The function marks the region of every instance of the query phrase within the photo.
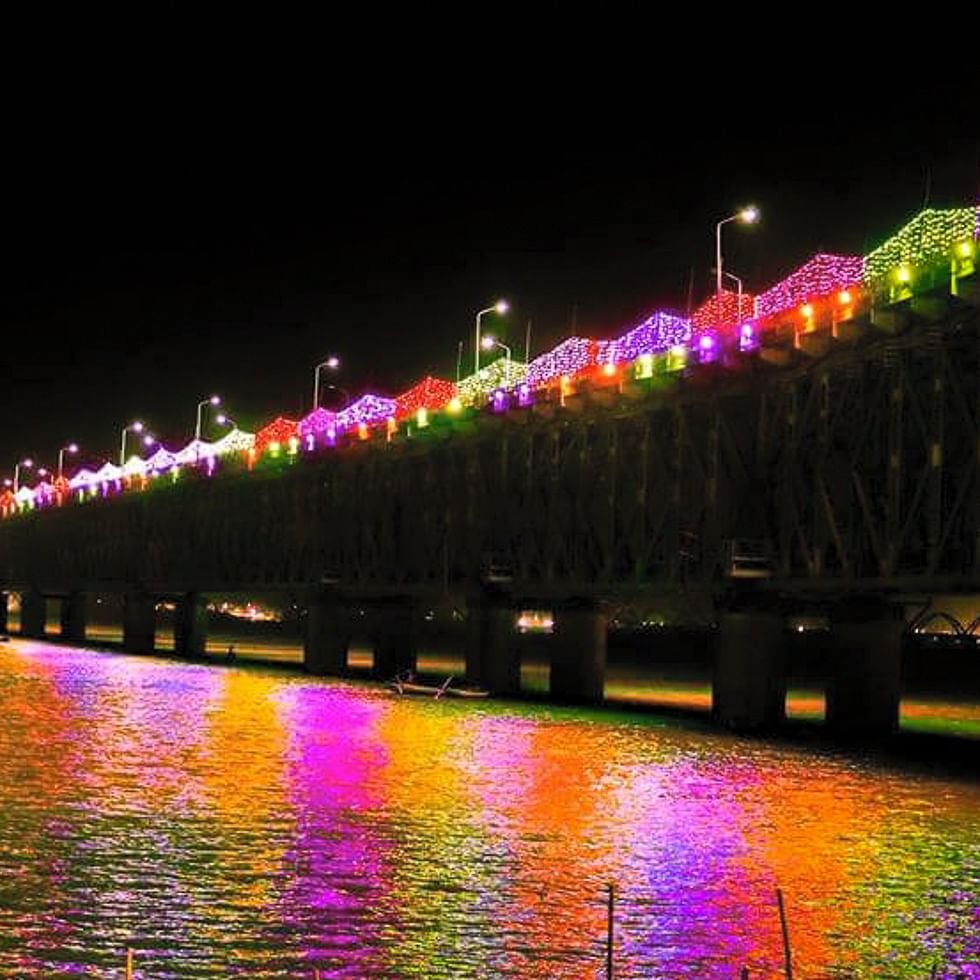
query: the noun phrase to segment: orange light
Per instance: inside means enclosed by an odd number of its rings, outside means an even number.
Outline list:
[[[364,440],[368,439],[368,427],[366,423],[362,422],[358,426],[358,434],[360,439]]]
[[[615,365],[611,362],[604,365],[603,372],[606,376],[613,376],[616,371]]]
[[[808,319],[812,317],[814,312],[814,308],[810,303],[806,303],[801,307],[800,311],[803,316]]]
[[[838,300],[841,305],[849,305],[852,301],[852,296],[849,290],[844,289],[840,291],[838,295]]]

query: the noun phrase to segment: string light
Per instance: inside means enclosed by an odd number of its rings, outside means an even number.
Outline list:
[[[337,427],[341,429],[348,429],[364,425],[368,426],[386,421],[387,418],[395,414],[396,408],[396,400],[373,394],[366,394],[337,414]]]
[[[873,284],[889,276],[896,267],[915,265],[941,258],[945,260],[956,243],[977,233],[980,211],[980,206],[944,210],[924,209],[895,234],[866,256],[864,276],[866,282]]]
[[[327,430],[335,425],[337,414],[318,407],[300,420],[298,427],[299,434],[311,449],[310,439],[315,441],[326,435]]]
[[[734,335],[741,322],[751,318],[753,314],[753,297],[747,293],[741,293],[741,308],[739,304],[739,294],[728,290],[723,290],[720,297],[720,307],[717,296],[713,295],[694,312],[691,318],[692,333],[696,339],[711,334],[713,343],[716,335]]]
[[[551,350],[534,359],[527,367],[526,378],[527,382],[534,387],[539,387],[557,377],[564,375],[572,375],[583,369],[595,364],[597,359],[597,344],[595,340],[574,336],[566,339]]]
[[[423,408],[432,411],[441,409],[447,405],[456,394],[456,383],[427,376],[417,384],[396,398],[395,417],[400,418],[414,414]]]
[[[195,438],[182,449],[175,454],[175,462],[179,465],[184,465],[196,463],[203,458],[205,459],[214,454],[214,449],[212,444]]]
[[[790,275],[756,297],[754,316],[759,318],[768,316],[806,304],[809,300],[831,294],[835,291],[862,283],[864,268],[864,259],[858,256],[843,256],[818,253]]]
[[[298,435],[298,422],[279,415],[256,434],[254,447],[257,457],[261,457],[267,449],[272,449],[274,443],[273,455],[277,454],[282,443],[287,442],[290,438]]]
[[[458,387],[458,396],[461,408],[478,403],[485,403],[495,390],[516,386],[525,380],[528,368],[526,364],[502,357],[459,382]]]
[[[223,455],[241,452],[246,452],[254,446],[256,439],[255,434],[246,432],[238,428],[234,428],[219,440],[212,444],[212,451],[214,455]]]
[[[657,311],[640,324],[607,345],[601,357],[602,362],[617,363],[635,361],[640,355],[661,353],[676,345],[689,343],[692,335],[692,320],[662,311]]]

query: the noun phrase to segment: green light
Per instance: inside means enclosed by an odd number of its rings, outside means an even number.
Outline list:
[[[887,277],[895,267],[905,264],[917,265],[939,259],[947,260],[953,244],[973,235],[977,211],[975,206],[945,210],[927,209],[921,212],[884,243],[866,256],[864,276],[866,282],[870,284]]]

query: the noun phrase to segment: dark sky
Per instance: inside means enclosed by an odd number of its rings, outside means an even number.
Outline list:
[[[682,106],[670,117],[652,105],[613,115],[541,102],[472,118],[451,103],[438,108],[364,105],[341,112],[326,101],[317,115],[261,112],[209,102],[177,108],[159,102],[126,111],[69,99],[47,114],[25,113],[8,121],[3,203],[6,248],[0,354],[0,474],[26,453],[51,465],[64,441],[78,440],[93,461],[115,454],[121,425],[138,416],[176,447],[191,437],[196,400],[217,391],[245,427],[256,428],[276,414],[310,410],[313,364],[335,352],[345,364],[337,381],[354,395],[369,389],[396,394],[428,371],[453,378],[460,339],[470,364],[474,312],[505,295],[514,307],[501,332],[522,353],[527,321],[533,321],[532,355],[572,332],[612,336],[655,307],[685,308],[692,275],[695,305],[711,290],[715,222],[746,202],[758,203],[764,218],[755,230],[725,229],[725,264],[757,292],[819,250],[864,254],[922,207],[964,205],[977,198],[980,124],[975,101],[904,100],[899,110],[806,125],[775,112],[766,123],[710,123],[698,106]]]

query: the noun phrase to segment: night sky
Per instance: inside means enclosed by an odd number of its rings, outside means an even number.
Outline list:
[[[977,198],[980,128],[976,104],[905,100],[900,111],[813,129],[785,117],[779,125],[712,124],[689,110],[632,117],[545,110],[483,114],[478,125],[450,110],[324,113],[300,126],[295,119],[201,105],[186,113],[146,105],[137,115],[66,102],[58,112],[9,120],[3,197],[6,247],[0,365],[0,473],[10,476],[15,460],[27,454],[51,467],[62,444],[78,440],[86,463],[116,456],[121,425],[139,417],[173,449],[191,438],[196,401],[216,391],[244,428],[254,430],[279,413],[298,415],[311,409],[313,365],[333,353],[344,361],[336,382],[355,396],[368,389],[395,395],[428,372],[455,377],[457,344],[464,339],[464,375],[471,367],[474,312],[504,295],[514,306],[507,320],[484,322],[523,355],[526,325],[532,321],[532,357],[573,332],[612,337],[658,306],[684,311],[691,295],[696,306],[711,290],[715,223],[747,202],[762,208],[762,223],[754,229],[726,226],[725,264],[755,292],[790,272],[817,250],[863,255],[924,206],[963,206]]]

